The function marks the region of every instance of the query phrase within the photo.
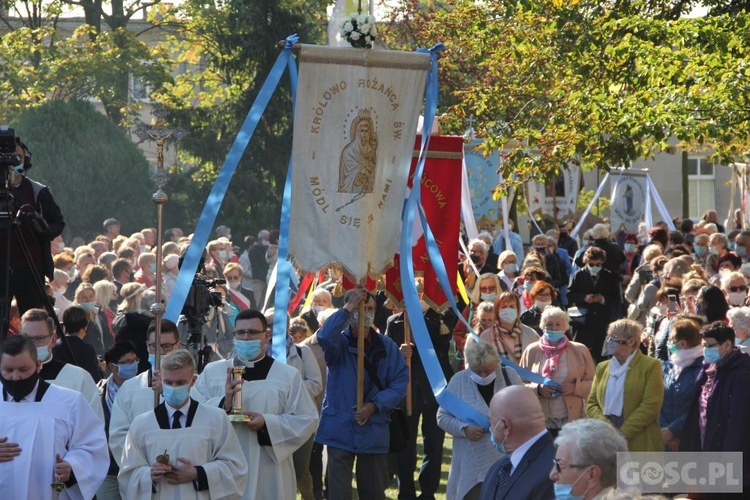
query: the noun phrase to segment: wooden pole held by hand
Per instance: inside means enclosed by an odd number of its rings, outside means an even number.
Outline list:
[[[408,416],[412,416],[412,359],[411,357],[405,360],[408,368],[409,380],[406,389],[406,412]],[[407,312],[404,310],[404,344],[411,345],[411,329]],[[412,357],[413,355],[413,349],[412,351]]]
[[[365,295],[358,305],[359,316],[358,320],[357,353],[357,410],[360,410],[364,404],[364,375],[365,327],[365,304],[369,296]]]

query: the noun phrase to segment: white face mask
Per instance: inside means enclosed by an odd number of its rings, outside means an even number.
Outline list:
[[[544,301],[536,300],[535,303],[536,307],[541,311],[542,311],[547,307],[551,305],[551,301]]]
[[[471,370],[470,374],[470,378],[477,384],[482,386],[486,386],[494,382],[498,374],[495,372],[490,373],[487,377],[481,377],[477,374]]]
[[[729,304],[735,306],[739,306],[743,305],[745,301],[747,296],[746,292],[729,292],[727,295],[727,300]]]
[[[518,311],[514,308],[502,308],[498,313],[499,319],[505,323],[514,323],[518,316]]]
[[[517,271],[517,266],[514,262],[513,264],[506,264],[503,266],[503,270],[505,274],[515,274]]]

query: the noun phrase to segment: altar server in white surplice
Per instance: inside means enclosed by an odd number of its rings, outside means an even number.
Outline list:
[[[243,452],[226,413],[219,408],[202,405],[189,397],[189,392],[196,379],[194,361],[189,351],[182,349],[168,353],[161,361],[161,373],[164,401],[153,410],[138,416],[133,422],[127,435],[118,479],[123,499],[138,500],[154,496],[160,499],[214,499],[236,498],[244,492],[247,481],[248,466]]]
[[[109,444],[112,455],[119,466],[127,433],[136,416],[154,410],[154,391],[161,394],[161,385],[159,371],[154,374],[153,366],[146,371],[127,381],[122,384],[112,405],[109,430]],[[162,356],[181,348],[178,337],[178,330],[175,323],[162,318],[161,325],[161,330],[160,352]],[[147,344],[149,355],[149,364],[153,365],[155,353],[157,347],[155,338],[156,322],[152,321],[148,328],[147,339]],[[164,401],[160,397],[160,402]]]
[[[243,409],[250,422],[233,424],[249,466],[248,483],[242,498],[250,500],[294,500],[296,495],[296,481],[292,457],[294,452],[305,443],[315,430],[318,418],[316,408],[297,369],[276,361],[266,355],[266,346],[269,341],[267,320],[259,310],[244,310],[237,315],[235,327],[234,358],[210,363],[199,377],[191,393],[193,399],[205,404],[222,408],[226,411],[231,410],[232,396],[241,389]],[[231,370],[234,361],[245,365],[243,381],[233,382]]]
[[[91,499],[106,476],[108,467],[107,446],[103,423],[94,413],[80,393],[49,384],[39,377],[41,366],[34,343],[27,335],[13,335],[0,345],[0,381],[2,385],[2,399],[0,409],[0,499],[23,499],[46,500],[52,498],[51,482],[63,482],[66,487],[60,495],[60,499]]]
[[[91,375],[85,370],[75,365],[57,360],[53,356],[53,348],[56,344],[57,338],[54,326],[54,322],[45,309],[28,309],[21,318],[21,332],[29,336],[36,346],[38,357],[42,364],[40,375],[41,379],[53,385],[77,391],[83,396],[99,419],[104,423],[104,416],[98,389]]]

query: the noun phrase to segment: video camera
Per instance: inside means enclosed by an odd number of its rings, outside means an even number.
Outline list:
[[[14,167],[20,165],[24,158],[17,152],[18,138],[16,137],[14,129],[4,125],[0,125],[0,168],[6,167]]]
[[[222,279],[209,279],[200,274],[196,274],[192,283],[182,310],[182,314],[188,317],[199,317],[207,315],[211,308],[222,305],[222,296],[220,292],[213,292],[209,290],[217,285],[222,285],[226,284],[226,280]]]

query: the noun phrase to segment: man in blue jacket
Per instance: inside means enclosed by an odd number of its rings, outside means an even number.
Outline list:
[[[325,399],[315,441],[328,447],[328,498],[335,500],[351,498],[352,488],[352,468],[356,457],[356,475],[359,499],[384,499],[388,482],[387,465],[389,446],[389,412],[404,399],[408,378],[408,370],[397,345],[390,339],[376,332],[372,327],[376,306],[375,297],[364,289],[358,288],[347,293],[344,307],[330,317],[317,333],[318,341],[324,351],[328,374]],[[358,305],[365,300],[365,350],[364,405],[356,410]],[[378,376],[376,381],[369,375],[374,372]]]

